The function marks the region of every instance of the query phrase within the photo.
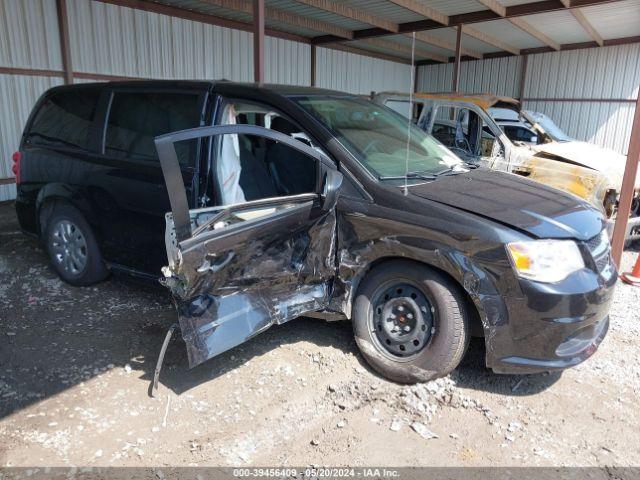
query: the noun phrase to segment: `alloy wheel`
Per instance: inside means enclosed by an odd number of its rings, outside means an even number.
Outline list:
[[[53,234],[51,242],[51,249],[54,258],[57,264],[70,274],[75,275],[79,275],[85,268],[87,264],[87,244],[83,232],[72,222],[65,219],[57,222],[52,229]]]

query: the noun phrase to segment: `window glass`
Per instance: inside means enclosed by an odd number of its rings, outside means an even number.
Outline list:
[[[448,167],[462,166],[462,162],[445,147],[405,118],[392,110],[369,101],[353,97],[331,96],[294,97],[303,108],[327,126],[351,153],[368,169],[378,177],[404,176],[406,172],[437,173]]]
[[[88,149],[89,134],[100,93],[97,89],[78,88],[52,94],[45,100],[35,116],[26,137],[26,142],[32,144],[57,146]]]
[[[315,192],[318,167],[316,160],[297,150],[281,143],[257,135],[222,135],[216,159],[215,170],[222,204],[231,204],[273,197],[287,196]],[[230,102],[225,106],[220,123],[223,125],[236,124],[254,125],[274,130],[311,145],[308,136],[292,122],[266,106],[242,102]]]
[[[530,130],[522,127],[514,126],[505,126],[504,131],[506,135],[509,139],[513,141],[532,142],[536,134]]]
[[[160,135],[200,126],[202,117],[198,94],[175,93],[159,92],[155,93],[143,92],[116,92],[111,103],[105,140],[105,154],[115,157],[154,162],[158,161],[154,138]],[[197,140],[174,143],[180,164],[184,166],[195,166]]]

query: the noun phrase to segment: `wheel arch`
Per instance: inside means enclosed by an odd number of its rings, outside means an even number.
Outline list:
[[[375,269],[387,263],[399,261],[403,261],[426,267],[442,275],[451,281],[458,289],[465,302],[465,308],[469,315],[469,325],[473,336],[483,337],[485,335],[484,324],[481,318],[481,314],[470,292],[464,287],[463,283],[450,272],[439,266],[433,264],[422,259],[413,258],[404,256],[383,256],[373,260],[351,280],[352,284],[349,302],[348,301],[349,309],[347,313],[347,318],[352,318],[352,307],[354,299],[364,278]]]
[[[65,203],[77,209],[91,226],[95,234],[95,227],[91,220],[91,209],[89,201],[75,189],[68,185],[63,183],[49,183],[40,189],[36,201],[36,222],[37,232],[41,239],[47,227],[46,222],[57,204],[61,203]]]

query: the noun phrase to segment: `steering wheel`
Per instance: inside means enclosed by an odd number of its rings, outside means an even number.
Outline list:
[[[468,154],[472,153],[470,145],[467,139],[465,138],[461,138],[463,139],[457,139],[455,140],[456,148],[462,150],[464,149]]]
[[[381,140],[379,139],[374,139],[363,149],[362,154],[365,155],[373,148],[381,142]]]

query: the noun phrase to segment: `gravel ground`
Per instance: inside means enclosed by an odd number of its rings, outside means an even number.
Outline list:
[[[302,318],[270,330],[242,346],[189,370],[182,340],[174,340],[167,351],[158,398],[149,397],[149,383],[164,334],[176,317],[164,289],[115,277],[92,288],[73,288],[59,281],[36,242],[20,233],[11,205],[0,205],[0,449],[1,466],[164,466],[227,465],[552,466],[636,466],[640,464],[640,308],[640,289],[618,284],[611,317],[611,329],[597,354],[585,363],[562,374],[499,376],[483,367],[483,341],[474,341],[460,367],[449,377],[418,386],[402,386],[385,381],[368,368],[357,351],[349,322],[330,323]],[[626,252],[623,269],[628,271],[637,254]]]

